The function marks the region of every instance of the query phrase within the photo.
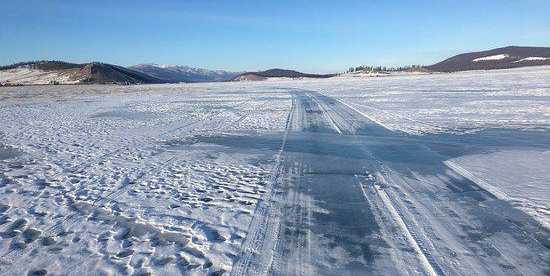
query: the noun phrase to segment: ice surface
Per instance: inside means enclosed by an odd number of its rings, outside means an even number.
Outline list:
[[[0,143],[0,160],[3,160],[12,158],[18,155],[19,154],[18,151],[8,146],[4,145]]]
[[[508,150],[483,154],[478,154],[462,156],[451,161],[457,164],[486,183],[492,188],[497,190],[497,195],[513,203],[514,205],[532,215],[544,223],[550,229],[550,151]]]
[[[500,205],[466,211],[450,208],[474,200],[476,196],[448,196],[453,190],[447,187],[437,190],[434,183],[448,183],[450,175],[459,179],[459,173],[443,165],[442,161],[451,161],[504,196],[503,201],[543,222],[548,222],[550,207],[548,143],[544,139],[550,125],[550,67],[533,67],[524,69],[423,75],[399,75],[382,78],[338,78],[318,80],[272,80],[265,82],[124,86],[42,86],[0,87],[0,273],[14,275],[43,270],[49,273],[74,274],[91,272],[121,274],[146,273],[171,274],[228,272],[241,259],[242,247],[250,232],[270,236],[260,228],[248,228],[268,206],[257,204],[267,195],[309,204],[310,217],[330,219],[336,225],[351,223],[353,219],[334,216],[338,212],[360,216],[372,208],[393,207],[396,214],[382,211],[360,225],[367,227],[376,222],[381,229],[399,229],[382,215],[397,217],[410,233],[406,239],[391,231],[368,232],[368,240],[359,240],[379,249],[365,253],[370,259],[364,260],[346,251],[355,248],[340,241],[323,256],[334,258],[334,264],[340,264],[342,256],[357,259],[357,268],[376,263],[376,268],[389,273],[413,272],[417,267],[415,255],[423,256],[424,266],[436,271],[473,271],[483,268],[476,260],[486,260],[497,255],[525,254],[524,249],[486,248],[509,237],[509,229],[497,230],[489,222],[463,221],[459,230],[432,222],[431,217],[452,220],[479,218],[469,212],[482,212]],[[327,184],[325,191],[334,191],[331,180],[353,190],[338,189],[330,196],[316,194],[314,190],[278,195],[269,193],[273,178],[283,165],[295,171],[294,164],[300,164],[302,184]],[[368,185],[380,174],[365,175],[365,167],[379,168],[360,158],[372,158],[362,150],[363,144],[379,162],[393,166],[385,184]],[[281,246],[281,251],[303,242],[329,243],[329,236],[318,234],[305,239],[290,229],[285,237],[301,239]],[[457,233],[468,233],[463,238],[484,250],[479,259],[455,237]],[[537,272],[538,267],[530,268],[514,262],[499,267],[511,271]],[[440,198],[432,206],[424,201],[432,193],[451,199],[448,203]],[[387,200],[365,203],[362,193],[369,198],[384,194]],[[481,242],[477,232],[488,227],[492,236]],[[282,161],[281,146],[287,138],[288,159]],[[375,123],[376,127],[361,129],[359,119]],[[356,204],[365,208],[352,212],[342,207]],[[319,224],[319,228],[337,232],[333,225]],[[339,196],[357,201],[336,204]],[[451,255],[464,261],[463,266],[453,264]],[[446,203],[449,210],[434,208]],[[429,239],[436,232],[439,239]]]

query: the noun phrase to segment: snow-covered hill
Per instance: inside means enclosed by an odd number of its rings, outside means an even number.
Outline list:
[[[240,74],[240,72],[232,72],[221,70],[212,70],[200,68],[196,68],[187,66],[171,65],[147,64],[141,64],[129,67],[129,68],[155,77],[170,82],[198,82],[221,81],[229,80]]]
[[[16,69],[2,70],[0,72],[0,85],[27,85],[50,84],[69,84],[78,83],[78,80],[70,78],[70,72],[46,71],[38,69],[26,68],[14,68]]]
[[[26,62],[0,67],[0,85],[32,85],[55,84],[76,84],[80,83],[91,84],[131,84],[160,83],[164,81],[143,73],[119,66],[110,64],[96,62],[83,64],[68,63],[59,61],[37,61],[33,62]]]
[[[512,46],[508,47],[500,48],[485,51],[461,54],[455,56],[433,65],[425,67],[431,71],[446,72],[450,72],[474,70],[481,70],[504,69],[532,66],[550,65],[550,47],[525,47]]]

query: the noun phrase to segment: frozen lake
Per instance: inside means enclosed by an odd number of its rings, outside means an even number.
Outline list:
[[[550,272],[550,67],[498,71],[372,78],[337,78],[322,80],[284,80],[256,82],[128,86],[41,86],[0,88],[0,274],[11,275],[46,272],[58,274],[130,274],[151,273],[168,275],[222,273],[237,275],[544,275]]]

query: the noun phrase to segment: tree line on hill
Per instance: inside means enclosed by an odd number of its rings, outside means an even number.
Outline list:
[[[0,66],[0,70],[5,70],[14,69],[22,67],[29,67],[35,69],[46,70],[44,71],[57,70],[70,69],[79,68],[83,67],[83,64],[79,64],[71,63],[60,61],[55,61],[40,60],[36,61],[21,62],[9,65],[4,66]]]
[[[376,66],[363,65],[355,67],[350,67],[346,72],[346,73],[367,72],[377,73],[388,72],[410,72],[423,71],[425,70],[424,66],[420,65],[411,65],[396,67]]]

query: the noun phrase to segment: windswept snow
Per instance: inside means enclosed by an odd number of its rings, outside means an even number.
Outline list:
[[[385,78],[342,78],[251,82],[123,86],[92,85],[13,87],[0,87],[0,275],[24,275],[28,273],[75,274],[208,274],[230,273],[237,275],[275,274],[438,275],[496,275],[509,274],[542,275],[549,270],[550,252],[543,242],[549,238],[550,206],[550,153],[550,67],[532,67],[520,69],[444,74],[390,76]]]
[[[228,89],[223,84],[199,87],[165,86],[118,87],[114,86],[26,87],[3,88],[0,112],[2,143],[21,151],[17,158],[3,149],[0,166],[1,224],[2,238],[0,246],[1,263],[14,263],[7,270],[1,265],[0,273],[25,274],[27,269],[46,269],[49,273],[76,274],[94,271],[106,273],[134,273],[149,272],[178,274],[189,269],[198,273],[230,271],[258,199],[266,192],[265,187],[270,174],[271,159],[275,151],[243,148],[240,152],[209,141],[214,139],[231,141],[233,133],[273,132],[282,129],[290,102],[287,93],[260,88],[251,90],[236,86]],[[91,94],[73,97],[77,91],[86,91]],[[93,91],[110,94],[97,95]],[[37,234],[27,237],[27,232]]]
[[[473,62],[491,61],[501,60],[509,57],[509,55],[507,54],[498,54],[500,55],[495,55],[478,58],[474,59]]]

